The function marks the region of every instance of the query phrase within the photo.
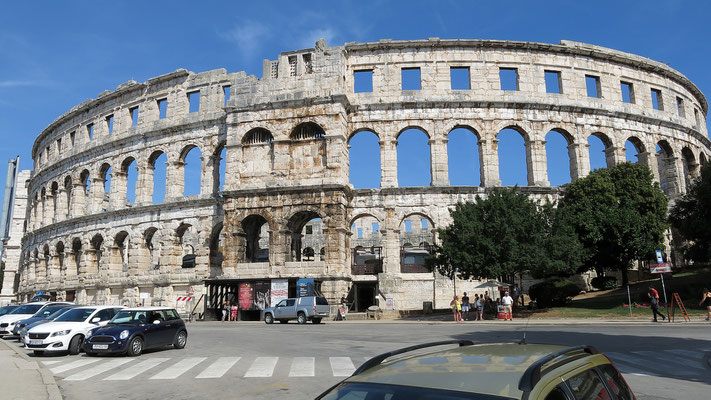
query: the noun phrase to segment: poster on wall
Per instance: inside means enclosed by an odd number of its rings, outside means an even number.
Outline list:
[[[254,288],[254,303],[257,309],[262,310],[270,306],[271,302],[271,295],[270,297],[271,287],[270,282],[266,281],[256,281]]]
[[[271,304],[275,305],[282,300],[288,297],[288,279],[272,279],[271,282]]]
[[[238,296],[239,308],[242,310],[249,310],[252,308],[253,298],[253,288],[252,283],[247,282],[239,284],[239,289]]]
[[[302,279],[297,279],[297,297],[305,297],[314,295],[314,280],[309,278]]]

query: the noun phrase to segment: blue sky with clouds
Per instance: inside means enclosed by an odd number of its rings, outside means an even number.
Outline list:
[[[335,1],[322,2],[264,1],[260,2],[172,1],[133,2],[116,0],[109,2],[86,1],[4,2],[0,16],[0,182],[4,188],[6,160],[21,155],[21,169],[31,168],[30,153],[34,139],[49,123],[74,106],[131,79],[141,81],[181,68],[197,72],[219,68],[261,76],[262,59],[274,59],[282,51],[312,47],[317,39],[325,38],[330,46],[352,41],[365,42],[388,38],[400,40],[434,37],[515,40],[557,43],[562,39],[585,42],[642,55],[668,64],[688,77],[707,95],[711,93],[711,77],[708,66],[711,60],[710,28],[711,3],[703,1],[508,1],[502,2],[458,1]],[[478,168],[469,151],[449,161],[461,168],[451,176],[454,184],[477,184]],[[512,165],[522,162],[522,141],[513,134],[500,143]],[[522,183],[522,173],[502,171],[504,184]],[[425,171],[429,164],[429,157],[422,157],[406,169]],[[473,139],[461,134],[461,146],[450,146],[453,155],[459,148],[472,149]],[[355,186],[368,186],[377,170],[368,172],[368,162],[357,169],[371,175]],[[414,133],[403,146],[422,146],[422,138]],[[602,164],[605,160],[593,142],[594,163]],[[412,184],[429,184],[428,173],[422,174]],[[363,149],[373,144],[363,134]],[[550,177],[553,184],[565,178],[554,175]],[[551,137],[548,146],[563,146]]]

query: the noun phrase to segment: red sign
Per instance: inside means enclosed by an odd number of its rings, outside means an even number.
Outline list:
[[[650,272],[654,274],[668,273],[672,272],[670,263],[660,263],[655,266],[654,265],[650,265]]]
[[[249,310],[252,308],[253,298],[253,287],[251,283],[239,283],[239,289],[238,296],[239,308],[243,310]]]

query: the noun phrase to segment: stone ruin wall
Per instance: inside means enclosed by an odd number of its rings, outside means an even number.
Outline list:
[[[380,295],[393,299],[396,310],[420,309],[424,300],[447,305],[453,290],[451,281],[434,273],[402,272],[401,255],[404,220],[416,215],[430,221],[429,233],[436,242],[435,229],[450,223],[448,210],[459,201],[472,200],[501,185],[496,134],[511,127],[524,136],[529,186],[519,188],[539,200],[556,199],[561,189],[548,184],[544,135],[554,129],[568,140],[572,180],[590,174],[587,137],[594,134],[603,140],[608,166],[625,161],[625,142],[629,139],[637,146],[639,162],[649,166],[671,199],[682,193],[711,153],[706,125],[707,101],[697,87],[677,71],[646,58],[586,44],[564,41],[557,45],[524,42],[431,39],[418,41],[385,41],[329,47],[321,39],[314,48],[283,53],[275,60],[265,60],[263,78],[217,70],[197,74],[180,70],[139,83],[131,81],[73,108],[48,126],[37,138],[33,147],[34,173],[27,183],[28,205],[16,293],[24,300],[37,290],[53,291],[62,299],[72,290],[80,303],[173,304],[174,296],[208,278],[258,279],[312,277],[323,281],[322,290],[333,302],[355,282],[377,282]],[[399,188],[397,176],[397,136],[409,128],[419,129],[430,138],[431,186],[416,188]],[[466,128],[478,136],[481,187],[450,187],[447,154],[447,134],[455,128]],[[380,142],[381,188],[355,190],[349,183],[349,140],[360,131],[375,132]],[[376,275],[354,274],[351,265],[354,239],[351,227],[361,217],[378,220],[384,270]],[[304,224],[313,218],[321,218],[325,255],[305,262],[298,254]],[[184,156],[195,146],[202,154],[200,195],[183,196]],[[168,156],[166,194],[163,204],[152,204],[154,162],[161,153]],[[267,223],[269,262],[249,260],[250,238]],[[401,90],[401,69],[420,68],[421,90]],[[138,170],[135,203],[126,202],[126,168],[135,159]],[[469,90],[451,90],[451,67],[469,67]],[[372,92],[354,93],[354,71],[372,70]],[[500,90],[499,68],[516,68],[518,91]],[[558,71],[562,93],[546,93],[544,71]],[[598,77],[600,98],[586,96],[586,74]],[[621,101],[620,81],[633,84],[634,104]],[[219,189],[220,153],[226,148],[225,188]],[[185,251],[195,252],[195,268],[180,268]],[[189,95],[199,91],[200,111],[190,112]],[[650,90],[661,91],[661,108],[653,109]],[[111,190],[107,195],[103,189],[107,168],[111,167]],[[457,282],[458,291],[475,288],[476,282]],[[166,116],[160,117],[159,100],[167,100]]]

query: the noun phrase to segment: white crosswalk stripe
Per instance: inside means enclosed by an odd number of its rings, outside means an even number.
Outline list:
[[[197,378],[219,378],[223,376],[229,369],[241,359],[241,357],[221,357],[195,377]]]
[[[49,360],[41,362],[45,365],[51,365],[59,363],[60,363],[64,360]]]
[[[75,381],[84,380],[116,368],[133,360],[131,359],[114,359],[97,366],[91,368],[77,373],[67,377],[63,380]]]
[[[49,369],[53,374],[57,374],[63,372],[73,369],[89,365],[99,361],[99,359],[82,359]]]
[[[329,357],[333,374],[333,376],[349,376],[356,370],[352,361],[349,357]]]
[[[292,360],[291,369],[290,367],[289,377],[311,377],[315,376],[315,357],[296,357]]]
[[[169,360],[169,358],[153,358],[141,362],[137,364],[132,366],[130,369],[126,369],[120,372],[103,379],[106,380],[128,380],[137,376],[159,365],[164,362]]]
[[[175,379],[206,359],[208,357],[192,357],[184,359],[153,376],[149,379]]]
[[[244,376],[245,378],[250,377],[271,377],[273,373],[277,363],[279,357],[258,357],[252,364]]]

